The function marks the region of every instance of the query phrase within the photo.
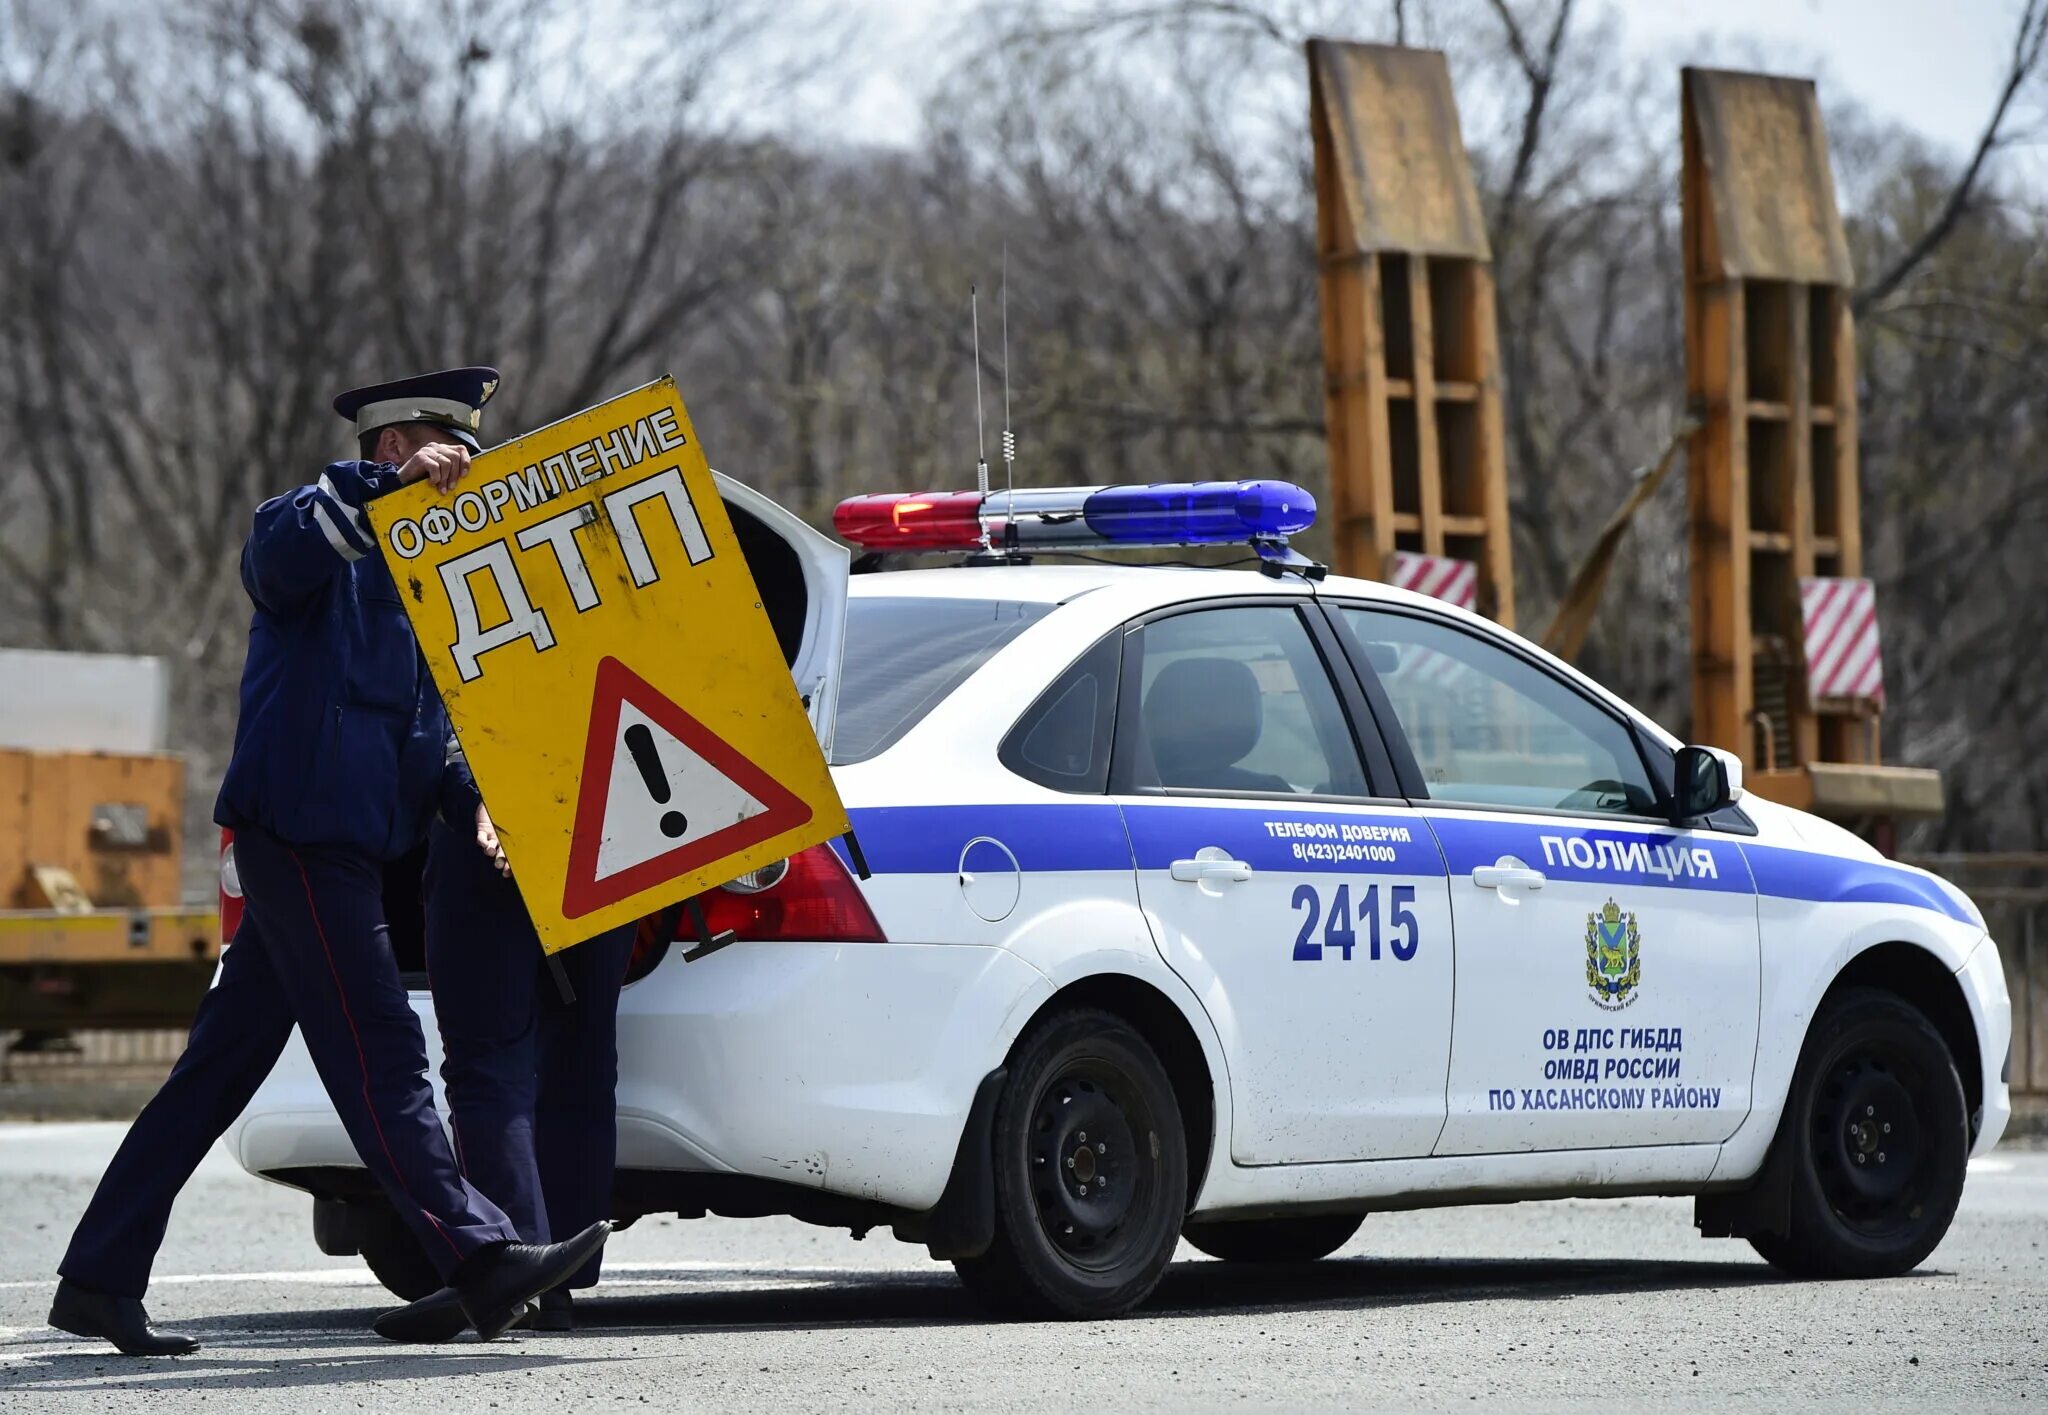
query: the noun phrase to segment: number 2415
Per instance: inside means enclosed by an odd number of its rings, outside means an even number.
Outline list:
[[[1338,885],[1329,905],[1326,922],[1321,897],[1313,885],[1301,884],[1293,893],[1291,908],[1307,911],[1291,955],[1294,961],[1320,961],[1325,948],[1340,949],[1343,961],[1351,961],[1358,934],[1353,922],[1351,887],[1348,883]],[[1395,961],[1411,961],[1419,946],[1419,927],[1411,907],[1416,893],[1413,885],[1389,886],[1387,925],[1389,949]],[[1358,903],[1358,917],[1367,933],[1367,956],[1372,961],[1380,960],[1382,947],[1382,926],[1379,908],[1379,885],[1366,886]],[[1324,922],[1321,943],[1313,940],[1318,921]]]

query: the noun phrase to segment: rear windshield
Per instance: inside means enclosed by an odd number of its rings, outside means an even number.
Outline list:
[[[1055,606],[1046,603],[904,597],[900,598],[854,598],[849,601],[842,681],[831,761],[838,766],[865,761],[888,749],[1008,641]]]

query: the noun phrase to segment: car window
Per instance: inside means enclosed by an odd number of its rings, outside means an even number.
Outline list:
[[[831,760],[837,766],[869,760],[894,744],[1010,639],[1055,607],[1047,603],[917,597],[859,597],[849,600],[840,694]]]
[[[1123,717],[1132,736],[1128,781],[1134,788],[1213,792],[1243,791],[1274,795],[1326,794],[1365,796],[1365,776],[1339,700],[1313,639],[1291,606],[1247,606],[1195,611],[1155,621],[1138,630],[1142,665],[1135,708]]]
[[[1107,635],[1072,665],[1034,703],[1005,737],[998,758],[1012,771],[1056,790],[1099,794],[1106,789],[1120,664],[1122,633]]]
[[[1659,797],[1628,728],[1604,709],[1523,658],[1473,632],[1438,620],[1348,606],[1341,613],[1383,686],[1432,799],[1530,810],[1559,809],[1638,815],[1654,813]]]

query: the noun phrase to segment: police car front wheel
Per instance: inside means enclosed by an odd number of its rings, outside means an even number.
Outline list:
[[[1186,1225],[1183,1237],[1201,1252],[1222,1260],[1237,1262],[1306,1262],[1324,1258],[1344,1245],[1360,1229],[1362,1215],[1308,1215],[1307,1216],[1243,1221],[1193,1222]]]
[[[1185,1213],[1188,1181],[1183,1127],[1169,1076],[1146,1041],[1123,1019],[1096,1008],[1072,1008],[1038,1021],[1016,1045],[993,1118],[996,1237],[986,1254],[955,1263],[964,1283],[997,1309],[1019,1315],[1100,1318],[1128,1311],[1152,1292],[1173,1255]]]
[[[1773,1159],[1789,1166],[1789,1231],[1754,1234],[1750,1243],[1772,1264],[1797,1276],[1868,1278],[1903,1273],[1918,1265],[1943,1238],[1958,1206],[1966,1171],[1969,1138],[1965,1094],[1948,1046],[1922,1013],[1894,995],[1854,988],[1823,1006],[1804,1046],[1776,1144],[1787,1148]]]

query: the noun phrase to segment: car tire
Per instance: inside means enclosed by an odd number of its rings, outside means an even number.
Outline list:
[[[1192,1222],[1186,1225],[1182,1234],[1190,1244],[1211,1257],[1230,1262],[1298,1263],[1319,1260],[1341,1248],[1360,1228],[1363,1215],[1332,1214],[1242,1221]]]
[[[356,1215],[356,1238],[359,1253],[376,1278],[394,1295],[408,1303],[439,1290],[445,1283],[413,1233],[387,1204],[375,1200],[353,1203]]]
[[[1005,1315],[1103,1319],[1133,1309],[1153,1291],[1173,1256],[1186,1212],[1188,1178],[1184,1131],[1169,1076],[1146,1041],[1123,1019],[1099,1009],[1074,1007],[1035,1023],[1013,1050],[993,1118],[994,1241],[984,1254],[955,1263],[964,1282],[982,1300]]]
[[[1807,1035],[1775,1143],[1787,1149],[1772,1159],[1786,1167],[1789,1231],[1753,1233],[1749,1242],[1770,1263],[1793,1276],[1829,1278],[1872,1278],[1906,1273],[1923,1261],[1945,1235],[1960,1200],[1970,1146],[1964,1091],[1947,1044],[1923,1014],[1893,994],[1856,988],[1825,1004]]]

